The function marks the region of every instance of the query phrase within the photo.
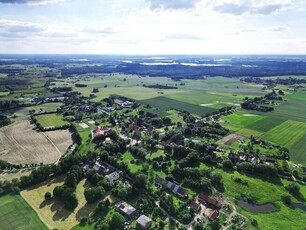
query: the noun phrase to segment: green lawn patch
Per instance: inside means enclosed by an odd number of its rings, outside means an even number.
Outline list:
[[[20,195],[13,196],[8,195],[0,198],[0,230],[20,230],[24,229],[43,230],[47,228],[39,218],[37,214],[32,209],[23,199]]]
[[[60,127],[69,124],[69,123],[63,120],[63,116],[60,114],[53,113],[51,114],[46,114],[35,116],[35,117],[40,125],[45,128],[50,127]]]
[[[269,131],[262,136],[263,139],[270,141],[285,147],[289,148],[303,136],[306,134],[306,123],[299,122],[290,120],[287,121],[282,123]]]

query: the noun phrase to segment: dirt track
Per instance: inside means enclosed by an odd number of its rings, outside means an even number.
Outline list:
[[[38,164],[42,163],[47,164],[53,163],[57,161],[61,154],[65,153],[68,146],[72,144],[71,135],[68,130],[52,131],[44,133],[35,131],[34,129],[34,125],[30,124],[28,119],[24,118],[16,121],[12,124],[8,126],[4,127],[0,129],[0,159],[4,160],[10,163],[17,164],[30,164],[34,163]]]

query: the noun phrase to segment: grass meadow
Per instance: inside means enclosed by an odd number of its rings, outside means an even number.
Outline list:
[[[0,229],[3,230],[13,230],[11,229],[18,230],[28,229],[35,230],[43,230],[48,229],[40,219],[33,209],[30,207],[20,195],[10,196],[12,195],[8,195],[0,197]]]
[[[41,126],[45,128],[50,127],[60,127],[69,123],[63,120],[63,116],[60,114],[52,113],[50,114],[44,114],[36,116],[37,122],[40,123]]]

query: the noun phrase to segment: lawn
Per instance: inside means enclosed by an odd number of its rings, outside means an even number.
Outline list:
[[[69,123],[63,120],[63,116],[60,114],[53,113],[49,114],[45,114],[36,116],[35,117],[40,125],[45,128],[50,127],[61,127],[61,126],[69,124]]]
[[[13,110],[13,112],[17,114],[18,115],[24,116],[29,115],[29,111],[34,110],[37,112],[41,110],[41,109],[46,112],[56,112],[56,109],[62,105],[64,104],[62,103],[47,103],[45,104],[44,104],[33,106],[24,107]]]
[[[21,195],[30,205],[37,213],[43,222],[47,225],[49,229],[70,229],[74,226],[78,224],[83,217],[88,217],[93,211],[97,204],[87,204],[84,195],[84,191],[86,187],[90,187],[90,185],[85,179],[80,182],[77,187],[76,193],[79,203],[76,209],[72,212],[67,211],[64,207],[63,203],[58,200],[54,198],[47,202],[44,199],[44,194],[47,192],[53,192],[53,189],[57,186],[62,185],[64,181],[64,177],[60,177],[50,180],[36,186],[30,188],[21,192]]]
[[[128,151],[123,154],[123,162],[127,163],[132,173],[135,173],[141,170],[142,170],[142,166],[141,164],[137,164],[137,159]],[[131,162],[133,161],[134,163]]]
[[[306,123],[299,122],[290,120],[286,121],[272,129],[263,135],[262,138],[263,139],[270,141],[285,147],[289,148],[301,138],[305,135],[306,131]]]
[[[48,229],[39,218],[33,209],[25,202],[23,198],[19,195],[13,196],[8,195],[0,197],[0,230],[21,230],[23,229],[40,230]]]

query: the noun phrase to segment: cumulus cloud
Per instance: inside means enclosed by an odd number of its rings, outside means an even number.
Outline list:
[[[150,8],[151,10],[160,9],[187,9],[194,8],[196,4],[197,3],[201,1],[202,0],[145,0],[150,3]]]
[[[61,1],[62,0],[0,0],[0,3],[9,4],[20,4],[37,5],[44,5],[53,3],[57,3]]]
[[[218,12],[228,14],[238,15],[247,14],[256,14],[267,15],[279,12],[279,11],[290,8],[290,7],[294,6],[293,0],[216,0],[213,5],[213,9]]]

